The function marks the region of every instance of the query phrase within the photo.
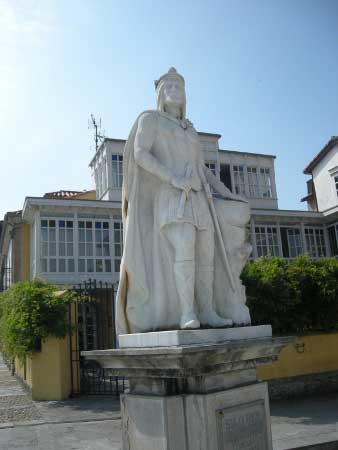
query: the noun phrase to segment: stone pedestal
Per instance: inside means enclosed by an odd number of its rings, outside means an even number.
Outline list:
[[[290,342],[292,338],[271,338],[271,326],[263,326],[216,330],[184,330],[121,336],[120,345],[125,347],[113,350],[82,352],[84,358],[96,360],[104,369],[111,369],[115,375],[126,376],[129,380],[129,391],[121,395],[121,402],[124,450],[272,450],[268,393],[266,383],[257,382],[256,371],[257,365],[275,360],[281,349]]]

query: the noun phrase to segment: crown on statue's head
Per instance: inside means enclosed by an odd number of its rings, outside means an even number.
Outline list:
[[[163,75],[157,80],[154,81],[155,87],[156,90],[162,82],[166,79],[171,78],[177,78],[185,84],[185,81],[182,75],[180,75],[174,67],[171,67],[168,72]]]

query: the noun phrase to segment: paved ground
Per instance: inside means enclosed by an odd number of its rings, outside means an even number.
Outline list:
[[[2,424],[14,421],[22,421],[35,420],[40,418],[40,413],[28,395],[15,378],[11,376],[7,367],[0,357],[0,424]]]
[[[113,450],[121,449],[120,415],[119,400],[105,397],[95,397],[75,399],[57,402],[33,402],[30,396],[15,377],[11,376],[9,370],[0,357],[0,450]]]
[[[274,450],[283,450],[294,449],[317,444],[326,444],[325,446],[316,448],[338,450],[338,393],[329,395],[300,399],[275,402],[271,404],[272,430],[274,445]],[[327,445],[331,442],[333,444]]]
[[[33,402],[17,380],[11,376],[6,366],[0,361],[0,450],[121,450],[121,426],[119,404],[118,399],[91,397],[58,402]],[[310,450],[338,450],[338,394],[336,395],[314,397],[310,399],[294,400],[275,402],[271,404],[272,427],[274,450],[286,450],[306,448]],[[315,446],[320,443],[326,446]]]

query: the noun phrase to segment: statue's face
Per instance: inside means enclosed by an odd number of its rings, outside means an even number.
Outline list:
[[[163,88],[164,103],[165,105],[180,106],[184,105],[185,99],[185,90],[183,82],[177,78],[170,78],[165,80]]]

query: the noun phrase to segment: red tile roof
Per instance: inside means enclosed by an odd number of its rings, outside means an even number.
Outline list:
[[[58,199],[56,198],[64,199],[76,197],[78,195],[84,193],[88,191],[75,191],[65,190],[61,190],[59,191],[52,192],[46,193],[44,194],[43,198],[51,198]]]

